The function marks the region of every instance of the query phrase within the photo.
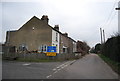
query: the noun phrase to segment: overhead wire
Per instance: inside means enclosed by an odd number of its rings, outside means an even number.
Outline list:
[[[109,21],[107,25],[109,26],[107,26],[108,28],[115,17],[117,13],[115,12]]]
[[[116,15],[117,14],[115,10],[116,5],[118,2],[119,1],[115,0],[112,8],[111,7],[111,12],[110,12],[106,21],[103,25],[103,26],[100,27],[103,28],[104,31],[104,28],[110,28],[110,26]],[[104,34],[105,34],[105,33],[104,32]],[[106,32],[106,34],[107,34],[107,33]],[[106,37],[106,36],[105,35],[105,37]]]
[[[104,28],[105,27],[106,27],[109,22],[109,20],[110,22],[112,17],[114,17],[112,15],[115,10],[115,7],[117,3],[117,0],[115,0],[112,8],[110,14],[109,14],[107,19],[103,25],[104,26],[100,26]]]
[[[111,9],[110,13],[107,18],[104,24],[103,23],[101,27],[103,28],[106,27],[110,27],[106,25],[110,25],[115,16],[116,16],[115,7],[117,3],[117,0],[115,0],[112,8]],[[98,35],[96,34],[97,30],[96,32],[92,33],[92,39],[94,36],[94,35]],[[91,38],[91,37],[86,38],[88,39]]]

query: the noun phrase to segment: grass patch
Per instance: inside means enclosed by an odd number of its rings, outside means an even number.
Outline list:
[[[116,62],[105,56],[101,54],[98,54],[110,67],[116,72],[120,75],[120,63],[118,62]]]

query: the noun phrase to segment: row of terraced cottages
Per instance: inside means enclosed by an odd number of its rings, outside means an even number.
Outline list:
[[[56,46],[56,53],[60,53],[60,54],[64,53],[68,53],[72,54],[72,53],[76,52],[76,41],[69,37],[67,33],[61,33],[59,30],[59,26],[57,25],[54,26],[56,27],[52,27],[48,24],[49,18],[48,20],[48,16],[45,15],[44,14],[40,20],[39,18],[35,16],[33,17],[21,27],[20,28],[20,29],[13,31],[7,31],[6,36],[6,40],[5,45],[8,46],[15,46],[16,50],[16,52],[24,51],[25,50],[30,51],[47,52],[47,46]]]

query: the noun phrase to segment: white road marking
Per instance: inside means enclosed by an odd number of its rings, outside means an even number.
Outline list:
[[[61,69],[58,69],[59,72]]]
[[[63,69],[65,67],[60,67]]]
[[[43,64],[41,63],[34,63],[37,64]]]
[[[50,75],[45,78],[48,78],[52,76],[53,75]]]
[[[54,67],[53,71],[57,70],[55,69]]]
[[[25,63],[27,64],[22,64],[26,66],[30,65],[30,63],[29,63]]]
[[[70,64],[75,62],[77,60],[72,60],[74,61],[69,61],[62,64],[51,70],[55,71],[52,73],[54,74],[66,67],[70,65]],[[48,78],[52,76],[53,75],[50,75],[45,78]]]
[[[45,77],[48,78],[49,78],[49,76]]]
[[[61,64],[63,65],[60,65],[61,68],[64,64]]]
[[[57,71],[53,72],[55,73],[59,72]]]
[[[65,65],[64,68],[68,66],[69,65]]]

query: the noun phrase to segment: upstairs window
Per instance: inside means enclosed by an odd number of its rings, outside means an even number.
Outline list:
[[[58,43],[58,33],[56,33],[56,40]]]

